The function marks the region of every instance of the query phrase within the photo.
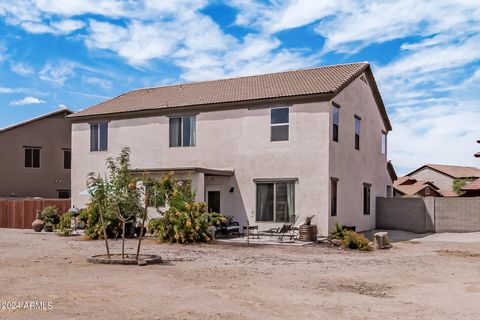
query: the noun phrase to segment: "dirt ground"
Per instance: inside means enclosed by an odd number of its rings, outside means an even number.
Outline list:
[[[480,233],[466,234],[438,234],[426,236],[392,232],[392,238],[405,240],[394,243],[394,248],[365,253],[340,249],[318,244],[306,246],[249,246],[234,244],[174,245],[160,244],[153,240],[145,241],[143,253],[160,254],[166,260],[164,264],[144,266],[97,265],[86,262],[86,258],[91,255],[104,253],[103,241],[86,241],[78,237],[63,238],[55,235],[24,230],[0,229],[0,307],[12,307],[12,301],[21,304],[33,302],[44,303],[44,310],[37,310],[33,307],[12,310],[0,309],[0,319],[330,319],[480,319]],[[137,241],[129,240],[126,247],[134,253]],[[120,241],[112,241],[113,252],[120,252]]]

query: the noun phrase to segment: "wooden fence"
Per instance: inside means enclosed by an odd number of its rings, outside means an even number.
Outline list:
[[[69,210],[71,203],[70,199],[48,199],[40,198],[42,199],[24,198],[19,199],[5,198],[0,200],[0,228],[14,228],[27,229],[32,228],[32,223],[35,219],[37,210],[41,210],[48,206],[55,206],[58,208],[61,215]]]

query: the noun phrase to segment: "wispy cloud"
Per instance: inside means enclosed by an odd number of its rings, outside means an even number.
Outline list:
[[[35,72],[34,68],[25,63],[21,62],[15,63],[16,62],[12,62],[10,66],[10,69],[14,72],[22,76],[29,76],[34,74]]]
[[[113,85],[111,81],[110,80],[102,79],[97,77],[93,77],[89,76],[91,77],[83,77],[82,80],[84,83],[96,86],[98,87],[98,86],[106,90],[109,90],[113,88]]]
[[[75,75],[74,69],[77,65],[73,61],[63,60],[55,63],[51,62],[46,63],[42,68],[39,73],[39,78],[42,80],[47,81],[56,85],[62,86],[69,78]]]
[[[27,105],[36,104],[40,104],[47,103],[44,101],[34,97],[29,96],[19,100],[15,100],[11,102],[10,101],[10,105],[15,106]]]

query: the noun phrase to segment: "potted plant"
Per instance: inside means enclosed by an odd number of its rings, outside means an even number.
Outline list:
[[[43,209],[41,215],[41,219],[44,223],[44,228],[46,232],[52,232],[54,227],[54,225],[58,224],[60,221],[60,216],[59,216],[57,207],[53,206],[48,206]]]
[[[36,232],[41,232],[44,226],[44,222],[41,219],[41,214],[40,210],[37,210],[36,217],[36,218],[32,223],[33,230]]]
[[[311,215],[313,216],[306,216],[304,224],[300,225],[299,228],[299,240],[302,241],[316,241],[317,239],[317,234],[318,232],[317,225],[311,223],[315,215]]]

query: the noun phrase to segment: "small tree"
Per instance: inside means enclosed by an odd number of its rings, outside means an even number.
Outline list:
[[[130,151],[128,147],[124,147],[117,158],[107,158],[106,162],[108,174],[103,178],[93,173],[89,174],[87,182],[88,189],[91,196],[91,211],[98,210],[98,216],[100,220],[94,221],[95,215],[91,215],[91,220],[86,222],[96,224],[100,222],[107,249],[107,254],[109,255],[107,228],[113,224],[115,230],[121,229],[122,239],[122,258],[124,258],[124,245],[127,227],[129,225],[129,234],[133,233],[135,221],[140,214],[142,210],[140,203],[140,192],[136,187],[136,181],[131,174],[130,161]],[[110,218],[105,222],[105,217]]]

